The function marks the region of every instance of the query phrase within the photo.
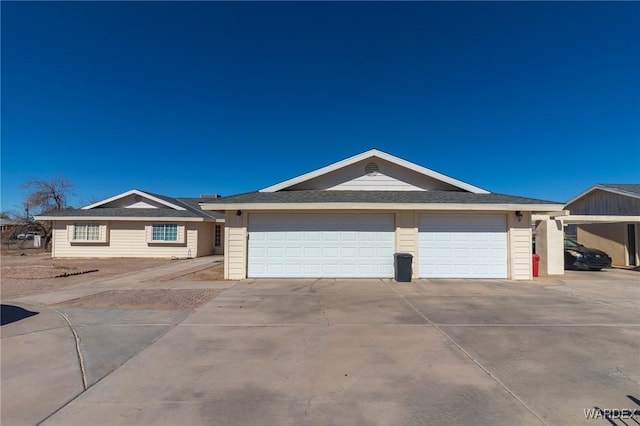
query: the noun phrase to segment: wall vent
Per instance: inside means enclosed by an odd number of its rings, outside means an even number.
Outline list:
[[[367,175],[374,174],[379,172],[379,168],[377,164],[373,162],[369,162],[365,167],[365,172]]]

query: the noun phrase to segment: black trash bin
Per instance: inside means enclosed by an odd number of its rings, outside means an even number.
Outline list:
[[[398,282],[411,282],[412,276],[412,260],[413,256],[408,253],[395,253],[394,256],[395,280]]]

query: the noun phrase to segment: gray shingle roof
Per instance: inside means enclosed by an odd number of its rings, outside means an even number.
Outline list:
[[[324,190],[301,190],[297,191],[261,192],[251,192],[214,199],[204,199],[200,201],[213,204],[246,203],[413,203],[420,204],[443,203],[468,204],[556,204],[560,205],[564,203],[516,196],[492,193],[486,194],[477,194],[460,191],[374,191],[334,190],[330,191]]]
[[[99,207],[91,209],[71,209],[50,213],[42,216],[71,217],[147,217],[149,218],[164,217],[186,218],[211,217],[205,214],[198,214],[190,210],[177,210],[169,208],[102,208]]]
[[[204,215],[204,217],[209,217],[217,219],[224,219],[224,214],[216,212],[208,211],[203,211],[201,208],[199,203],[203,201],[201,198],[177,198],[176,200],[182,205],[194,212],[200,214]]]
[[[618,190],[635,194],[636,195],[640,195],[640,184],[597,184],[597,186],[609,188]]]
[[[219,219],[224,219],[224,214],[214,212],[204,211],[201,209],[199,203],[201,200],[200,198],[188,197],[182,197],[176,198],[167,196],[160,194],[142,190],[140,191],[173,204],[186,208],[201,217],[205,217]]]
[[[140,190],[142,192],[178,206],[185,208],[187,210],[178,210],[171,208],[120,208],[98,207],[90,209],[69,209],[57,212],[53,212],[44,216],[69,217],[116,217],[131,218],[135,217],[152,218],[164,217],[177,218],[203,218],[224,219],[224,213],[205,211],[201,209],[199,204],[202,200],[199,198],[177,198],[169,197],[164,195]]]

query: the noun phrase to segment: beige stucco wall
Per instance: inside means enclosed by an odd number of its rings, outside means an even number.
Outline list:
[[[207,230],[202,222],[172,222],[184,227],[185,241],[181,243],[147,243],[146,226],[159,222],[127,221],[119,221],[99,222],[107,225],[108,233],[108,240],[104,243],[74,243],[69,241],[68,225],[72,225],[74,221],[55,221],[52,238],[52,256],[57,258],[66,257],[138,257],[157,258],[184,257],[195,257],[210,254],[205,250],[204,254],[198,250],[198,233],[200,229]],[[212,234],[212,227],[208,232]]]
[[[532,277],[531,266],[532,249],[530,213],[525,212],[522,221],[518,221],[513,212],[505,212],[507,217],[508,263],[508,277],[515,280],[528,280]],[[248,216],[245,211],[238,217],[235,211],[227,211],[225,221],[225,279],[245,279],[247,270],[247,258]],[[395,251],[413,254],[413,277],[419,277],[418,250],[418,233],[417,218],[420,212],[412,211],[395,212]],[[327,213],[340,213],[340,211],[327,211]],[[477,214],[482,212],[471,212],[469,214]]]
[[[552,275],[564,275],[564,230],[561,221],[553,220],[543,220],[536,223],[536,254],[540,255],[539,268],[539,273],[541,276]]]
[[[193,224],[197,230],[198,234],[197,235],[197,256],[205,256],[209,255],[214,254],[214,222],[197,222]]]
[[[587,224],[577,226],[577,232],[578,242],[587,247],[602,250],[611,256],[613,265],[620,266],[628,266],[626,243],[627,224],[618,224],[612,223],[610,224]]]

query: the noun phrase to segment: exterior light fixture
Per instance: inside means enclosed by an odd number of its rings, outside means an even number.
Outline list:
[[[241,210],[237,210],[236,215],[236,216],[240,216],[242,215],[242,211]]]
[[[519,211],[515,211],[515,215],[519,223],[520,221],[521,223],[523,216],[522,212],[518,210]]]

